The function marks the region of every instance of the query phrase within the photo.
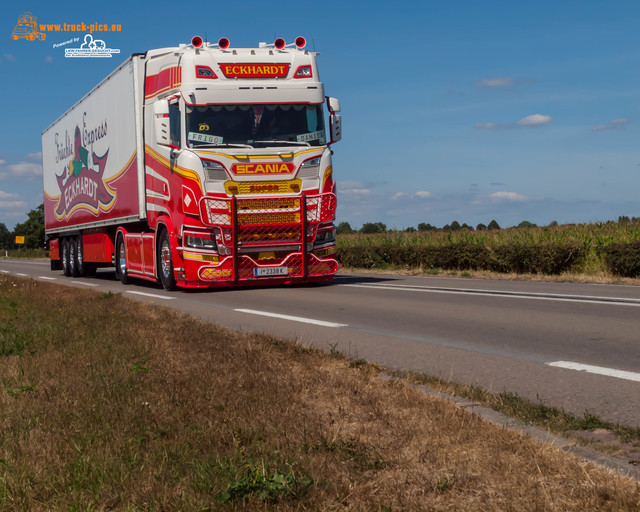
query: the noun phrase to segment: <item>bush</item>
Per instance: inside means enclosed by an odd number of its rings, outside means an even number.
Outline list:
[[[359,246],[338,248],[338,257],[342,265],[349,267],[362,268],[366,269],[391,267],[456,270],[486,270],[505,273],[559,274],[572,269],[582,262],[586,251],[579,245],[534,244],[485,245],[469,242],[458,242],[439,246]]]
[[[599,250],[604,259],[607,268],[612,274],[623,277],[640,277],[640,241],[628,243],[623,243],[613,244]]]

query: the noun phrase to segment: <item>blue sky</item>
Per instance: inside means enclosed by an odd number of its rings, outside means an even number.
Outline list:
[[[455,221],[474,225],[495,219],[502,227],[528,220],[537,224],[605,221],[623,215],[640,216],[640,1],[556,1],[360,2],[253,2],[138,3],[113,0],[109,2],[29,2],[4,8],[0,29],[0,89],[4,100],[0,139],[0,220],[10,228],[26,219],[27,212],[42,202],[40,132],[132,53],[189,42],[196,33],[214,41],[226,35],[234,46],[253,46],[280,36],[291,42],[298,35],[306,36],[310,47],[321,53],[319,67],[326,93],[340,98],[344,125],[343,140],[334,147],[334,172],[339,188],[338,221],[349,221],[353,226],[380,221],[400,229],[426,222],[439,226]],[[111,59],[64,59],[64,47],[52,47],[82,33],[48,33],[45,41],[12,40],[11,33],[19,15],[30,10],[41,23],[121,23],[122,32],[101,34],[108,46],[122,52]]]

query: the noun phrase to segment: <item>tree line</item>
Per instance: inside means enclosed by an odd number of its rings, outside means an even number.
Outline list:
[[[10,231],[4,223],[0,222],[0,249],[7,250],[15,249],[19,247],[23,247],[29,249],[43,249],[45,242],[44,209],[44,205],[42,204],[30,211],[26,221],[16,225],[13,231]],[[25,236],[25,241],[24,245],[15,243],[16,236]]]
[[[437,227],[427,223],[418,223],[417,228],[412,226],[402,230],[392,229],[388,229],[384,223],[378,222],[364,223],[360,229],[356,229],[352,228],[349,222],[340,222],[336,228],[337,235],[346,234],[356,234],[354,233],[369,234],[384,233],[388,231],[422,232],[437,231],[474,231],[497,230],[503,229],[496,220],[492,220],[486,225],[482,223],[477,224],[475,228],[465,223],[460,224],[459,222],[454,220],[451,224],[447,224],[442,227]],[[640,222],[640,217],[619,216],[617,222],[620,223]],[[525,220],[514,227],[521,228],[531,228],[538,227],[537,224]],[[547,227],[559,226],[557,221],[552,221]]]

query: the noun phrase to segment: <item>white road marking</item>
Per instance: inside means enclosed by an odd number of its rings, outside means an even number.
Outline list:
[[[48,280],[56,280],[56,278],[45,276],[38,276],[38,278]]]
[[[544,363],[549,366],[587,372],[590,373],[638,382],[640,382],[640,373],[619,370],[603,367],[589,365],[568,361],[558,361],[554,362]]]
[[[175,298],[176,297],[158,295],[149,293],[134,291],[126,291],[126,293],[129,293],[144,296],[156,298],[166,300],[174,300]]]
[[[615,305],[640,307],[640,299],[611,297],[550,294],[522,292],[499,291],[451,288],[450,289],[425,287],[412,285],[366,284],[345,284],[341,286],[385,290],[406,291],[430,293],[469,295],[495,297],[506,297],[520,299],[573,302],[582,303]]]
[[[82,285],[94,287],[98,287],[99,285],[94,283],[90,283],[76,280],[71,282]]]
[[[10,272],[5,270],[0,270],[0,273],[5,274],[10,274]]]
[[[28,275],[23,273],[16,273],[17,276],[26,277],[28,277]]]
[[[347,327],[349,324],[342,324],[307,318],[280,314],[248,309],[234,309],[234,311],[257,315],[270,317],[299,322],[311,324],[321,326],[337,328],[343,327]]]

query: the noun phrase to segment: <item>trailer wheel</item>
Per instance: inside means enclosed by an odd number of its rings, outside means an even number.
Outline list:
[[[71,238],[68,243],[69,251],[69,270],[70,276],[74,277],[78,277],[80,275],[79,271],[78,262],[78,247],[77,242],[75,238]]]
[[[174,274],[174,269],[172,260],[170,239],[167,231],[163,230],[159,238],[157,258],[157,264],[158,272],[162,285],[165,290],[172,291],[176,289],[176,282]]]
[[[116,276],[120,279],[121,283],[126,285],[130,282],[126,267],[126,250],[123,236],[119,236],[116,245],[115,261],[116,267]]]
[[[87,265],[84,260],[83,248],[82,239],[81,235],[73,241],[76,246],[76,267],[78,276],[87,276]]]
[[[68,239],[66,237],[62,242],[62,260],[63,274],[68,277],[71,276],[70,264],[69,243]]]

